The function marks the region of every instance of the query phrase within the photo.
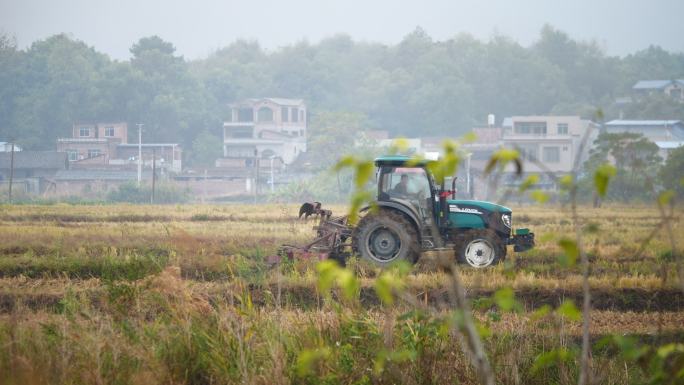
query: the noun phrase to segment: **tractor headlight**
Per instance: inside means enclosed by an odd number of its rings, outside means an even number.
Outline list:
[[[501,219],[503,223],[506,227],[511,228],[511,215],[509,214],[502,214]]]

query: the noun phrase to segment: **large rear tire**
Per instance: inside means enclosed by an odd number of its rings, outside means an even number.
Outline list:
[[[370,213],[361,219],[353,234],[352,244],[354,252],[358,254],[363,258],[379,266],[384,267],[398,261],[405,261],[411,263],[415,263],[420,255],[420,247],[418,243],[418,235],[414,225],[405,218],[402,214],[388,210],[381,210],[376,213]]]
[[[469,230],[464,235],[457,243],[455,249],[456,256],[459,262],[464,263],[475,268],[482,268],[491,266],[497,264],[506,257],[506,246],[498,235],[491,230]]]

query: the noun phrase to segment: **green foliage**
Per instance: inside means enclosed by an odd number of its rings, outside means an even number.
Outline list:
[[[626,106],[612,106],[613,95],[625,94],[638,79],[667,79],[683,72],[682,55],[651,47],[622,58],[608,56],[596,44],[576,41],[561,31],[546,25],[540,32],[538,41],[529,48],[501,35],[483,42],[465,34],[437,42],[419,27],[394,45],[353,41],[349,36],[338,35],[314,44],[302,42],[268,52],[256,42],[239,40],[219,49],[205,59],[189,61],[176,54],[174,45],[156,36],[144,37],[131,45],[131,61],[114,61],[82,42],[61,34],[37,41],[21,50],[7,34],[0,35],[0,137],[16,136],[17,141],[27,149],[53,149],[55,138],[68,135],[73,121],[111,121],[144,122],[148,140],[179,142],[189,150],[201,132],[217,130],[227,115],[226,103],[257,96],[290,96],[303,98],[312,106],[309,133],[314,166],[325,169],[368,129],[387,129],[394,135],[416,135],[431,136],[463,134],[493,111],[502,116],[538,113],[579,114],[587,118],[595,118],[593,105],[607,104],[606,117],[616,117],[622,108],[627,118],[684,118],[684,106],[663,96],[646,98]]]
[[[684,197],[684,145],[671,151],[667,159],[658,174],[660,182],[664,187],[673,191],[680,197]]]
[[[577,308],[572,300],[564,300],[557,310],[556,310],[558,314],[570,321],[579,321],[582,319],[582,315],[581,311]]]
[[[335,283],[341,288],[344,295],[347,299],[352,300],[358,298],[360,288],[360,284],[353,272],[347,269],[339,267],[336,261],[332,260],[326,260],[317,264],[316,267],[318,274],[318,279],[317,283],[319,291],[323,293],[323,295],[329,298],[331,289]]]
[[[616,168],[609,164],[603,164],[597,168],[594,174],[594,181],[597,192],[599,196],[603,197],[607,194],[609,180],[616,175]]]
[[[575,266],[576,262],[579,257],[579,249],[575,241],[567,238],[562,238],[564,239],[559,240],[558,245],[563,249],[563,254],[560,259],[561,264],[565,266]]]
[[[502,289],[497,290],[494,294],[494,300],[498,307],[505,311],[522,311],[522,306],[515,298],[515,294],[512,288],[507,287]]]
[[[584,166],[587,172],[585,180],[580,183],[580,192],[591,197],[591,192],[595,190],[598,196],[625,201],[636,199],[649,200],[653,181],[662,160],[658,154],[659,150],[655,143],[636,133],[601,133],[594,142],[594,146],[590,151],[590,155]],[[607,186],[610,181],[611,187]]]
[[[222,138],[206,130],[200,133],[192,142],[191,158],[193,166],[213,166],[216,159],[222,157]]]

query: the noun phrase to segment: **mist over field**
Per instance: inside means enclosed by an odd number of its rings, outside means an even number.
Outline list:
[[[560,384],[684,384],[684,52],[682,0],[472,1],[188,1],[0,0],[0,385],[49,384],[355,384]]]

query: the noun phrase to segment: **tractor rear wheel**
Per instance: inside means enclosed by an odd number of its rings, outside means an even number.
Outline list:
[[[456,256],[459,262],[464,263],[476,268],[481,268],[495,265],[505,258],[506,252],[506,247],[499,236],[491,230],[469,230],[464,235],[457,243],[455,249]]]
[[[387,210],[381,210],[377,213],[370,213],[361,219],[353,234],[353,250],[363,258],[383,267],[397,261],[405,261],[413,264],[420,255],[420,248],[418,242],[418,235],[414,226],[401,214]]]

